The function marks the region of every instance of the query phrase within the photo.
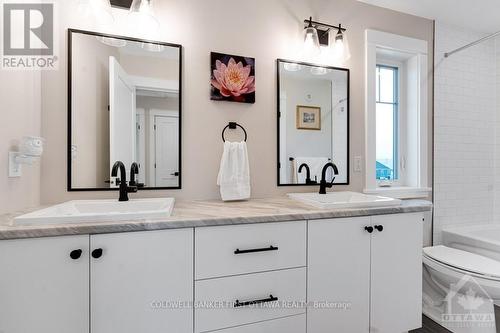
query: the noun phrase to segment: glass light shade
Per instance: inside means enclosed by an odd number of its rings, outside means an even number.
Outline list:
[[[106,28],[110,26],[114,23],[114,18],[112,14],[110,2],[109,0],[78,0],[78,12],[81,17],[94,20],[96,25],[100,28]]]
[[[129,23],[130,29],[134,32],[141,34],[139,35],[146,36],[150,39],[157,39],[159,36],[160,25],[155,15],[152,3],[152,0],[133,0],[129,13]]]
[[[346,33],[339,30],[337,34],[332,34],[333,38],[332,45],[333,50],[332,53],[333,60],[338,63],[342,63],[348,60],[351,56],[349,45]]]
[[[304,41],[303,52],[305,59],[311,61],[321,53],[318,33],[316,27],[315,29],[312,25],[304,29]]]

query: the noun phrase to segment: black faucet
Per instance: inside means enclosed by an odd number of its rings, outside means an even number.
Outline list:
[[[118,168],[120,172],[120,178],[116,179],[116,185],[120,185],[119,190],[119,201],[127,201],[129,200],[128,195],[128,193],[133,193],[137,192],[137,187],[135,186],[129,186],[127,185],[126,176],[126,170],[124,164],[120,161],[116,161],[112,168],[111,176],[113,177],[117,177],[118,175]]]
[[[317,184],[317,182],[316,181],[312,181],[310,177],[310,170],[309,166],[305,163],[304,163],[302,164],[301,164],[298,170],[298,173],[301,173],[303,168],[306,168],[306,184],[310,185]]]
[[[145,184],[136,182],[135,178],[136,177],[134,176],[139,174],[139,165],[135,162],[133,162],[131,166],[130,173],[130,177],[129,186],[137,186],[135,187],[140,188],[144,187],[144,185]]]
[[[326,188],[331,188],[335,179],[335,177],[333,177],[331,182],[329,183],[326,182],[326,174],[327,170],[331,167],[334,171],[334,175],[338,175],[338,169],[335,164],[334,164],[330,162],[323,167],[322,172],[322,178],[320,183],[320,187],[319,194],[326,194]]]

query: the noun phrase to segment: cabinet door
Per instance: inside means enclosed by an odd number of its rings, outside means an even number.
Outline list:
[[[89,236],[79,236],[0,241],[0,332],[11,333],[25,333],[29,332],[44,333],[62,332],[67,333],[88,333],[89,327],[89,293],[88,288],[89,258],[88,254]]]
[[[371,333],[399,333],[421,327],[422,305],[422,241],[423,227],[422,223],[423,215],[419,214],[401,214],[372,217],[373,226],[383,226],[383,231],[374,230],[372,238],[371,291]]]
[[[370,243],[371,235],[364,228],[370,225],[370,217],[362,218],[353,218],[313,221],[308,222],[308,287],[307,292],[309,306],[308,310],[307,333],[343,332],[350,333],[358,333],[369,332],[369,289],[370,267]],[[348,307],[338,308],[343,303]]]
[[[179,229],[175,230],[153,231],[91,236],[91,250],[95,251],[91,257],[91,333],[152,333],[162,332],[193,333],[193,311],[190,305],[193,300],[193,229]]]

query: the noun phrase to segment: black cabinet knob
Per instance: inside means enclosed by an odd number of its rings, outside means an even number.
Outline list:
[[[93,258],[97,259],[101,257],[103,253],[103,249],[101,248],[97,248],[99,249],[94,249],[91,254]]]
[[[369,233],[371,234],[374,230],[374,228],[370,226],[366,226],[368,227],[365,227],[365,230]]]
[[[375,229],[379,231],[380,232],[382,232],[384,228],[382,225],[375,225],[375,227],[374,225]]]
[[[76,249],[78,250],[74,250],[70,252],[70,255],[71,259],[76,260],[80,258],[83,252],[81,249]]]

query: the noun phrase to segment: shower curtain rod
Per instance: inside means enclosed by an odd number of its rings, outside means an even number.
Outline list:
[[[500,35],[500,31],[498,31],[498,32],[480,39],[476,41],[459,48],[450,52],[445,53],[443,57],[447,58],[456,53],[471,47],[481,43],[485,41]]]

